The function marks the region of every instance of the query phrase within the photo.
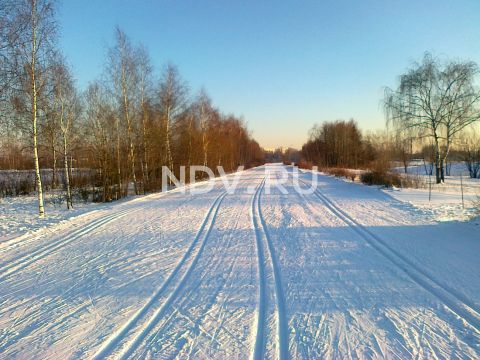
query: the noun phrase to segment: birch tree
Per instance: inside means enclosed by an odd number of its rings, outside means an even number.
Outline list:
[[[63,166],[65,193],[67,209],[73,208],[68,161],[70,138],[71,132],[74,120],[80,113],[79,105],[73,80],[69,70],[63,59],[59,56],[52,67],[54,82],[53,86],[54,108],[54,115],[61,131],[62,143]]]
[[[20,82],[19,71],[22,67],[18,65],[18,58],[16,54],[19,43],[19,37],[21,33],[21,24],[19,17],[20,13],[14,0],[2,0],[0,3],[0,110],[0,130],[4,137],[0,140],[1,152],[6,159],[8,164],[19,164],[15,159],[22,158],[23,154],[18,151],[22,146],[20,142],[20,136],[24,130],[24,126],[15,121],[14,110],[12,106],[12,98],[15,94],[15,90],[19,88]]]
[[[135,52],[129,40],[126,35],[121,29],[117,28],[115,32],[116,43],[110,50],[109,57],[110,63],[109,69],[114,85],[114,92],[119,104],[126,129],[127,135],[129,166],[129,180],[133,181],[135,194],[139,194],[136,177],[135,168],[134,126],[133,122],[135,103],[135,94],[137,87],[138,75],[138,71],[135,60]]]
[[[207,166],[208,162],[209,137],[208,130],[213,111],[210,99],[204,89],[202,89],[199,94],[197,101],[198,113],[202,142],[203,166]]]
[[[57,163],[58,141],[60,130],[57,117],[55,113],[54,104],[50,104],[49,98],[45,106],[47,109],[44,124],[40,127],[43,137],[46,142],[46,146],[51,153],[52,161],[52,169],[51,188],[55,189],[57,185]]]
[[[473,131],[464,137],[463,150],[463,160],[471,178],[480,178],[480,137],[478,132]]]
[[[43,218],[45,213],[38,150],[38,124],[41,110],[39,106],[41,96],[46,84],[49,62],[54,50],[54,45],[56,33],[55,11],[53,2],[48,0],[22,0],[16,3],[16,18],[20,25],[21,31],[15,44],[16,51],[15,55],[18,63],[23,65],[18,75],[21,88],[18,89],[17,110],[23,110],[22,114],[30,118],[32,150],[35,170],[35,178],[38,200],[39,216]]]
[[[112,199],[111,188],[118,173],[112,170],[116,168],[117,163],[115,161],[116,156],[114,152],[116,141],[114,125],[115,123],[114,119],[115,117],[113,108],[104,88],[98,81],[89,85],[86,91],[85,98],[85,105],[86,127],[84,132],[90,152],[94,161],[93,165],[99,172],[100,182],[102,189],[102,194],[101,201],[106,202]]]
[[[6,1],[4,2],[0,2],[0,104],[3,106],[8,88],[10,77],[10,71],[9,64],[11,60],[11,53],[12,49],[10,39],[11,19],[9,15],[11,12],[11,4]]]
[[[449,62],[444,66],[430,54],[426,53],[421,64],[416,64],[400,77],[400,84],[396,90],[386,88],[384,101],[387,123],[392,123],[400,131],[415,131],[418,138],[429,138],[433,140],[435,156],[435,167],[436,183],[444,182],[444,165],[447,159],[452,144],[460,132],[467,126],[480,119],[480,93],[475,86],[475,79],[478,74],[478,66],[472,62]]]
[[[148,153],[149,148],[148,144],[147,127],[150,120],[149,92],[151,88],[152,67],[148,53],[145,47],[141,46],[137,48],[136,54],[138,65],[138,83],[140,95],[140,113],[142,133],[142,142],[143,158],[141,162],[142,166],[142,175],[144,192],[149,189],[149,169],[148,162],[149,158]]]
[[[170,64],[165,68],[159,87],[159,105],[165,131],[165,139],[166,163],[173,172],[172,139],[172,126],[177,116],[185,109],[186,105],[188,89],[184,82],[181,79],[177,69],[174,65]]]
[[[2,0],[0,3],[0,103],[5,106],[12,91],[18,81],[18,57],[16,53],[21,42],[26,40],[24,34],[26,22],[24,15],[20,9],[19,5],[13,0]],[[6,114],[2,112],[1,116]]]

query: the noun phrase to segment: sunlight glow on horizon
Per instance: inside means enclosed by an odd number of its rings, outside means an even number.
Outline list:
[[[363,130],[384,128],[384,117],[379,105],[383,95],[383,86],[395,87],[398,76],[415,60],[420,60],[426,50],[442,57],[468,59],[480,63],[478,36],[480,32],[480,2],[475,0],[418,2],[411,0],[401,3],[373,0],[362,2],[351,0],[317,2],[272,1],[258,2],[251,0],[239,2],[198,1],[190,0],[180,2],[147,0],[134,2],[127,0],[84,1],[70,0],[61,2],[59,9],[61,47],[72,67],[81,89],[101,75],[105,63],[106,49],[113,41],[113,29],[118,24],[135,43],[140,42],[148,47],[157,76],[166,62],[178,64],[181,75],[189,84],[193,95],[204,85],[215,104],[223,111],[243,116],[256,140],[265,148],[300,146],[307,140],[308,131],[314,123],[330,120],[354,118]]]

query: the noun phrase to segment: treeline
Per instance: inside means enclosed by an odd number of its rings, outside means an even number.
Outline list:
[[[340,167],[353,168],[361,168],[369,165],[375,158],[375,150],[371,143],[364,138],[356,122],[353,119],[348,121],[340,120],[314,125],[310,132],[309,140],[302,147],[301,151],[303,159],[322,168]]]
[[[396,131],[381,130],[362,132],[354,120],[336,120],[314,125],[310,131],[309,139],[302,147],[300,151],[292,149],[277,149],[273,154],[276,159],[281,159],[285,163],[296,163],[303,167],[310,168],[315,165],[326,172],[348,177],[354,177],[353,173],[348,173],[347,169],[358,169],[373,172],[384,181],[389,177],[387,173],[394,167],[402,167],[406,175],[409,166],[415,161],[415,165],[420,166],[424,175],[435,176],[436,162],[436,155],[435,146],[427,139],[411,137],[404,137]],[[449,158],[443,164],[445,175],[449,176],[452,163],[464,162],[465,170],[471,178],[480,178],[480,141],[478,128],[471,126],[458,135],[458,141],[454,143],[449,151]],[[389,181],[400,183],[400,179],[397,175],[394,179],[390,177]]]
[[[386,88],[383,101],[388,130],[372,133],[362,134],[355,121],[340,120],[316,125],[311,129],[309,139],[301,148],[302,161],[308,166],[315,165],[325,169],[334,168],[370,169],[383,176],[395,162],[403,165],[405,172],[413,159],[422,159],[426,173],[434,176],[437,183],[443,182],[449,171],[449,161],[463,161],[471,177],[480,177],[480,148],[479,133],[474,124],[480,120],[480,91],[478,84],[479,69],[476,63],[469,61],[441,61],[426,52],[421,63],[415,63],[406,73],[401,75],[398,87],[394,89]]]
[[[95,201],[108,201],[126,196],[130,191],[138,194],[160,190],[162,182],[162,166],[168,166],[178,177],[180,166],[203,165],[215,169],[220,165],[227,171],[234,171],[239,165],[250,166],[261,164],[264,158],[263,150],[251,136],[243,119],[224,113],[214,106],[204,89],[194,95],[173,64],[168,64],[162,69],[158,80],[146,48],[140,44],[134,44],[120,28],[115,29],[115,40],[107,53],[103,74],[82,93],[78,91],[69,65],[56,45],[58,33],[54,2],[48,0],[4,0],[0,4],[0,106],[1,145],[0,168],[5,169],[35,169],[35,188],[38,194],[40,215],[44,214],[42,190],[46,187],[55,188],[62,186],[65,190],[68,208],[72,205],[72,186],[89,192]],[[40,168],[51,169],[51,176],[45,178]]]

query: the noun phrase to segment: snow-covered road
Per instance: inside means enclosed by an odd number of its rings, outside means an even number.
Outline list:
[[[285,187],[286,195],[267,180],[280,179],[284,169],[291,172],[293,168],[280,165],[269,165],[242,172],[235,194],[227,193],[218,179],[210,192],[196,195],[173,192],[151,195],[85,214],[34,236],[0,242],[0,358],[154,358],[231,359],[262,358],[299,359],[341,358],[480,358],[480,244],[479,227],[471,223],[448,222],[436,224],[425,214],[377,189],[307,172],[300,173],[301,185],[306,188],[314,177],[318,177],[318,190],[311,194],[301,194],[294,190],[291,176]]]

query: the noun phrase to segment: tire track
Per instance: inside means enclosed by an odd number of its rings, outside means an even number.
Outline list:
[[[211,230],[222,201],[227,194],[226,192],[222,192],[214,201],[207,213],[195,237],[190,246],[167,279],[145,304],[119,329],[113,334],[106,341],[94,355],[92,359],[103,359],[113,354],[131,330],[138,332],[133,332],[133,339],[118,351],[118,358],[127,358],[137,348],[141,341],[145,339],[148,334],[158,322],[183,288],[200,257],[204,248]],[[142,326],[139,322],[147,316],[148,312],[152,311],[156,302],[165,292],[180,272],[186,266],[184,274],[165,301],[150,317],[146,319],[146,323]],[[190,265],[186,265],[187,261],[192,255],[196,248],[199,248]],[[199,246],[197,246],[202,236],[204,234],[203,238]]]
[[[280,270],[271,238],[261,210],[261,193],[264,188],[266,180],[265,177],[258,187],[252,200],[251,214],[256,237],[257,251],[259,274],[259,305],[257,319],[257,326],[254,349],[252,357],[256,360],[264,359],[265,355],[265,337],[266,310],[268,306],[268,300],[266,292],[267,282],[265,271],[265,248],[267,249],[271,262],[274,285],[276,305],[277,335],[278,349],[278,358],[282,360],[289,358],[288,349],[288,325],[283,287],[282,287]],[[263,238],[265,238],[267,246],[265,247]]]
[[[406,274],[418,285],[437,298],[447,306],[450,310],[467,323],[480,335],[480,315],[471,302],[463,296],[442,284],[430,276],[410,260],[387,244],[378,236],[373,233],[355,220],[331,200],[316,188],[314,195],[326,206],[329,211],[341,220],[376,250]],[[301,179],[304,184],[309,185],[308,183]]]
[[[31,264],[52,254],[56,251],[83,236],[111,222],[134,212],[139,211],[139,209],[135,210],[128,209],[100,218],[77,230],[76,230],[65,238],[61,238],[55,241],[49,243],[33,251],[15,258],[6,265],[0,268],[0,280],[1,280],[27,267]]]

